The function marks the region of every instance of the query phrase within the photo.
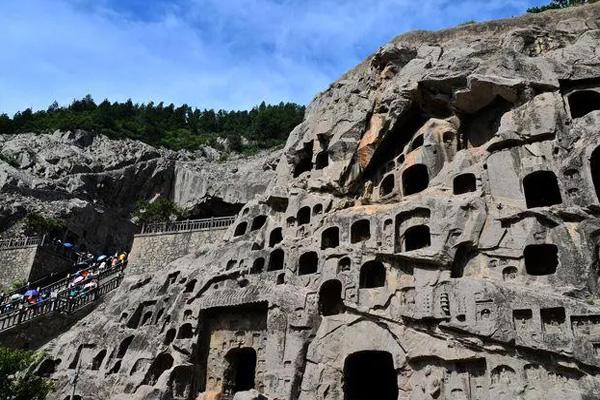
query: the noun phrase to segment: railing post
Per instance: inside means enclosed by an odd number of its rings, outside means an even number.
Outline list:
[[[23,316],[24,312],[24,308],[20,308],[19,311],[17,319],[17,323],[14,325],[19,325],[21,323]]]
[[[45,233],[42,237],[41,244],[39,244],[43,247],[45,243],[46,235]]]

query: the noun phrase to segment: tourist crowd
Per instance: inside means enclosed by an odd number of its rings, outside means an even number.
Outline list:
[[[127,253],[123,252],[110,256],[103,256],[96,257],[90,253],[83,255],[80,261],[74,264],[73,268],[76,272],[65,276],[63,284],[57,284],[59,280],[42,288],[38,287],[34,288],[29,285],[17,291],[8,294],[0,293],[0,314],[7,313],[16,309],[21,309],[28,306],[41,305],[48,301],[61,297],[71,299],[83,294],[88,293],[96,289],[99,283],[99,276],[102,272],[118,268],[124,268],[127,264]]]

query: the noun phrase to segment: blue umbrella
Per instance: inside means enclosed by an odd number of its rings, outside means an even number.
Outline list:
[[[71,243],[64,243],[63,245],[64,247],[69,249],[72,248],[73,248],[73,244]]]
[[[25,297],[37,296],[39,293],[38,291],[34,289],[29,289],[31,290],[27,290],[24,294]]]
[[[98,257],[97,260],[98,261],[102,261],[106,259],[107,257],[106,255],[102,255]]]

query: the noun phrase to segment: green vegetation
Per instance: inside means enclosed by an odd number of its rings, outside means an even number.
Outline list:
[[[40,400],[45,399],[47,395],[52,389],[52,382],[48,380],[34,375],[29,369],[29,367],[40,362],[42,355],[28,351],[16,350],[0,347],[0,399],[23,400]]]
[[[469,20],[462,23],[458,25],[460,26],[464,26],[468,25],[475,24],[478,22],[475,20]]]
[[[217,137],[228,138],[234,151],[251,151],[263,148],[268,148],[284,143],[292,129],[302,121],[306,107],[291,103],[281,103],[277,105],[266,105],[264,102],[249,111],[201,110],[185,105],[178,107],[161,103],[135,104],[130,100],[123,103],[104,101],[97,105],[89,94],[81,100],[76,100],[66,107],[61,107],[55,102],[47,110],[34,112],[30,109],[17,113],[11,118],[5,114],[0,115],[0,134],[31,132],[42,132],[79,129],[102,134],[114,139],[125,138],[137,139],[155,146],[164,146],[173,150],[186,149],[194,150],[203,145],[216,145]],[[242,146],[242,136],[251,143]]]
[[[19,163],[15,157],[10,155],[5,155],[0,153],[0,160],[1,160],[14,167],[17,168],[19,167]]]
[[[133,215],[139,225],[151,223],[166,222],[173,220],[181,220],[187,218],[187,213],[170,200],[165,198],[160,198],[152,202],[148,202],[143,200],[137,202],[136,208]]]
[[[64,233],[66,226],[62,220],[43,216],[33,213],[27,215],[24,226],[25,234],[29,236],[42,235],[47,235],[55,237],[60,236]]]
[[[26,286],[28,283],[26,279],[21,278],[14,281],[10,284],[9,289],[10,292],[16,291]]]
[[[543,6],[537,7],[528,8],[527,12],[532,13],[538,13],[549,10],[554,9],[560,9],[589,3],[593,3],[598,0],[553,0],[548,4]]]

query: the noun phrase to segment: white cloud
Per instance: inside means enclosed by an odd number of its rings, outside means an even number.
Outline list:
[[[137,0],[58,0],[50,2],[42,0],[0,1],[0,47],[3,55],[0,61],[0,112],[12,113],[27,107],[44,108],[55,99],[63,105],[90,92],[96,99],[147,101],[151,100],[189,104],[205,108],[246,108],[265,100],[269,102],[290,101],[305,103],[337,77],[388,40],[405,31],[417,28],[437,29],[473,19],[483,20],[520,13],[529,6],[544,1],[502,0],[420,0],[352,0],[189,0],[148,2]]]

